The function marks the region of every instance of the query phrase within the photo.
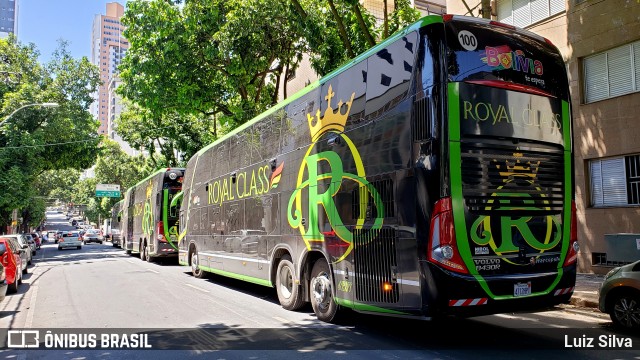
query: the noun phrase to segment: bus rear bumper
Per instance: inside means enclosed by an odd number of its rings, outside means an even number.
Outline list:
[[[427,299],[427,311],[430,316],[439,315],[476,316],[507,312],[540,310],[564,303],[568,303],[573,293],[576,276],[576,264],[563,268],[562,276],[556,285],[549,289],[557,277],[559,273],[518,274],[486,276],[484,280],[488,289],[492,292],[493,296],[488,293],[474,276],[457,274],[441,268],[424,260],[422,264],[425,276],[425,284],[423,298]],[[532,290],[532,295],[514,296],[516,286],[520,287],[528,285]]]
[[[160,242],[159,242],[155,253],[151,254],[155,258],[177,258],[178,256],[177,244],[172,245],[168,243]]]

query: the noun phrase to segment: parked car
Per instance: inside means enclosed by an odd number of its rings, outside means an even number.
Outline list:
[[[88,229],[83,235],[83,240],[85,244],[94,242],[102,244],[104,240],[102,236],[98,231],[93,229]]]
[[[4,235],[3,234],[0,238],[0,242],[6,249],[3,255],[0,256],[0,261],[2,264],[6,271],[7,292],[17,292],[19,286],[22,282],[22,274],[27,272],[26,265],[26,260],[24,260],[24,255],[28,250],[23,249],[15,238]]]
[[[22,234],[23,236],[26,240],[32,251],[31,255],[34,256],[36,255],[37,249],[37,245],[35,241],[35,240],[31,234]]]
[[[2,263],[1,259],[7,250],[7,249],[4,243],[3,243],[1,244],[0,245],[0,303],[5,298],[7,290],[8,285],[6,279],[6,270]]]
[[[1,235],[4,237],[8,237],[14,239],[18,242],[20,248],[25,250],[21,256],[24,258],[25,268],[32,263],[32,258],[34,253],[35,243],[31,244],[25,234],[12,234],[10,235]],[[30,241],[33,242],[33,240]]]
[[[611,319],[616,326],[627,329],[640,329],[640,260],[629,264],[614,268],[606,274],[599,290],[599,310],[610,315]]]
[[[36,248],[37,250],[41,249],[41,244],[42,242],[40,234],[36,233],[31,233],[31,235],[33,238],[36,244]]]
[[[63,232],[61,237],[58,242],[58,250],[61,250],[65,248],[74,248],[81,249],[82,245],[80,234],[76,231],[69,231],[67,232]]]

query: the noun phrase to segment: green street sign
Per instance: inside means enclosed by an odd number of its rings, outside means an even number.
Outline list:
[[[96,187],[96,197],[121,197],[120,187],[119,185],[111,184],[97,184]]]
[[[114,197],[118,198],[121,197],[121,192],[119,191],[98,190],[96,190],[96,191],[96,197]]]

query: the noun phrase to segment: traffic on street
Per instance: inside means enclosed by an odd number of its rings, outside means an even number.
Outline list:
[[[639,1],[479,0],[386,1],[158,0],[35,2],[11,0],[0,6],[0,228],[0,360],[43,359],[174,359],[178,358],[257,359],[619,359],[640,360],[640,152],[636,123],[640,98],[640,10]],[[80,37],[90,40],[83,52],[76,43]]]
[[[265,357],[277,359],[284,354],[304,351],[307,358],[322,358],[340,353],[353,358],[408,357],[422,359],[444,356],[454,359],[467,359],[472,352],[475,358],[511,358],[512,354],[504,350],[525,349],[528,353],[542,351],[554,358],[602,359],[605,353],[597,348],[599,339],[630,339],[637,345],[638,336],[615,328],[608,316],[593,309],[559,306],[536,312],[511,313],[462,319],[443,319],[424,321],[353,314],[338,324],[329,324],[316,319],[310,306],[292,312],[282,308],[273,289],[219,276],[202,279],[194,278],[189,269],[179,266],[175,261],[145,262],[108,242],[82,245],[81,249],[58,250],[56,242],[48,240],[33,259],[17,293],[8,295],[0,304],[0,327],[8,329],[38,329],[42,330],[79,329],[83,332],[128,331],[135,329],[149,335],[153,346],[182,351],[185,357],[202,357],[202,350],[223,350],[244,356],[263,355],[262,350],[279,350]],[[72,230],[65,216],[51,210],[47,215],[48,230],[63,228],[64,232]],[[606,358],[627,358],[638,350],[635,344],[631,349],[606,343]],[[0,360],[21,354],[31,354],[27,349],[0,349]],[[61,352],[54,350],[37,350],[39,357],[64,358]],[[138,358],[156,358],[161,355],[152,350],[145,350]],[[585,336],[595,336],[594,348],[586,347]],[[79,349],[66,354],[85,356],[91,352]],[[169,342],[157,342],[159,338],[171,338]],[[133,350],[116,350],[128,355]]]

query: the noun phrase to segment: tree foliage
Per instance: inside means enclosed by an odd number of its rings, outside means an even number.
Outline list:
[[[90,167],[96,159],[99,139],[97,135],[98,124],[91,116],[87,108],[92,101],[91,93],[95,91],[99,83],[98,69],[85,58],[78,60],[71,57],[66,49],[66,44],[61,42],[51,61],[43,66],[37,62],[38,52],[33,44],[25,45],[19,44],[14,36],[0,40],[0,74],[7,74],[0,82],[0,112],[5,120],[9,114],[13,114],[0,128],[0,191],[3,195],[0,199],[0,224],[9,225],[11,209],[23,209],[23,219],[42,220],[44,200],[38,195],[42,193],[36,186],[41,176],[48,171],[58,169],[82,169]],[[29,106],[12,113],[24,105],[54,102],[60,105],[54,109],[38,106]]]
[[[174,166],[223,134],[259,114],[277,102],[279,88],[284,87],[286,95],[286,82],[295,74],[304,53],[310,55],[313,69],[321,75],[326,74],[374,45],[392,32],[418,19],[420,13],[411,8],[408,0],[394,0],[395,10],[381,24],[356,0],[191,0],[178,7],[178,1],[156,0],[129,0],[122,22],[127,28],[124,34],[131,45],[120,67],[123,84],[117,90],[127,101],[126,111],[116,120],[118,133],[135,148],[152,150],[158,146],[164,159]]]

